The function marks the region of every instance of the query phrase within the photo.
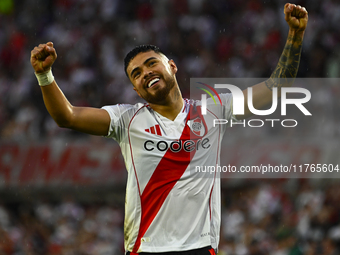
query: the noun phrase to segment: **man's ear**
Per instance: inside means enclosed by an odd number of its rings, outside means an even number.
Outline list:
[[[174,74],[176,74],[178,69],[177,68],[177,67],[174,61],[172,59],[168,61],[168,62],[173,73]]]

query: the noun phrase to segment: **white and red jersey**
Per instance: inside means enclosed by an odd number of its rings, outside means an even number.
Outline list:
[[[128,173],[126,194],[124,232],[125,238],[125,250],[133,253],[152,252],[182,251],[200,248],[211,245],[214,249],[218,246],[220,227],[220,180],[216,174],[198,172],[196,167],[205,166],[216,166],[220,160],[220,150],[222,137],[227,125],[218,125],[213,128],[213,119],[225,119],[230,120],[232,116],[232,94],[220,94],[223,106],[207,99],[207,115],[201,115],[200,102],[184,99],[184,107],[173,122],[153,110],[147,104],[103,106],[110,116],[111,122],[108,137],[114,138],[120,145]]]

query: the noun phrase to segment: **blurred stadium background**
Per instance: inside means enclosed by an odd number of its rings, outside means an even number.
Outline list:
[[[57,127],[44,107],[39,87],[29,62],[31,49],[38,44],[53,41],[59,57],[53,67],[54,76],[67,97],[74,105],[99,107],[110,104],[135,102],[136,96],[123,71],[123,57],[133,46],[145,43],[157,44],[179,67],[178,78],[184,97],[189,96],[189,77],[269,77],[281,54],[288,30],[283,15],[283,7],[286,2],[281,0],[213,0],[135,0],[131,1],[115,0],[0,0],[0,254],[24,255],[29,254],[96,254],[100,255],[123,254],[124,193],[126,173],[116,142],[100,137],[93,137]],[[340,189],[337,179],[307,179],[233,180],[223,179],[223,219],[220,255],[260,255],[339,254],[340,226]],[[332,86],[313,85],[309,89],[313,96],[312,110],[319,112],[323,117],[319,125],[302,124],[296,129],[285,134],[285,138],[269,129],[253,130],[232,130],[228,136],[234,143],[230,150],[236,156],[231,160],[240,160],[240,155],[246,156],[246,146],[256,152],[260,163],[270,163],[264,152],[280,147],[294,146],[289,137],[305,136],[299,145],[310,149],[309,141],[313,140],[312,149],[316,154],[308,155],[317,161],[319,155],[337,157],[339,149],[340,117],[340,87],[336,83]],[[292,1],[306,7],[309,13],[309,22],[305,39],[298,77],[339,78],[340,69],[340,4],[334,0]],[[275,140],[276,147],[263,144],[260,151],[255,145],[262,139]],[[286,162],[294,162],[294,155],[287,154]]]

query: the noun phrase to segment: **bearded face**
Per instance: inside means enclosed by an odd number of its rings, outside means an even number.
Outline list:
[[[159,104],[163,102],[167,97],[170,93],[171,89],[175,88],[176,81],[175,83],[175,78],[169,75],[160,75],[159,74],[160,78],[159,82],[164,83],[164,84],[165,85],[152,88],[152,87],[148,89],[151,90],[146,92],[148,93],[141,93],[140,95],[143,99],[149,103],[155,104]],[[157,86],[156,84],[152,86]]]
[[[140,97],[144,99],[148,102],[152,104],[163,104],[167,99],[171,91],[176,85],[175,73],[177,72],[177,68],[173,61],[168,59],[163,55],[151,51],[148,52],[140,53],[133,59],[131,61],[127,69],[128,74],[130,79],[134,86],[134,90],[137,92]]]

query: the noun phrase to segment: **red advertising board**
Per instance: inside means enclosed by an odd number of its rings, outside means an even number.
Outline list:
[[[22,145],[18,143],[0,143],[0,186],[2,187],[32,184],[33,186],[58,185],[63,184],[67,185],[72,184],[90,185],[95,184],[110,184],[124,181],[126,176],[126,172],[119,146],[113,143],[95,143],[88,141],[80,143],[75,142],[73,143],[51,142],[27,145]]]

